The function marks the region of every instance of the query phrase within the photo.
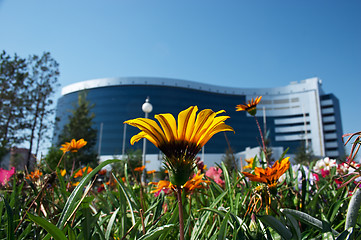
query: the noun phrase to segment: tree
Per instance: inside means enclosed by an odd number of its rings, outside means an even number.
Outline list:
[[[25,117],[29,106],[27,106],[28,101],[23,100],[27,99],[29,82],[27,76],[28,77],[26,60],[19,57],[15,54],[14,57],[10,57],[4,50],[0,55],[0,132],[0,146],[2,149],[6,149],[10,147],[14,144],[22,143],[25,139],[24,135],[19,134],[19,131],[26,129],[28,126]]]
[[[29,91],[28,99],[30,108],[28,112],[29,118],[29,124],[30,130],[28,138],[29,144],[28,163],[33,149],[34,142],[36,139],[36,148],[35,155],[37,155],[41,142],[44,141],[44,133],[54,124],[48,118],[54,113],[53,102],[51,98],[55,91],[59,74],[58,68],[59,64],[52,58],[49,52],[45,52],[40,58],[36,55],[30,56],[28,62],[29,72],[29,76],[28,76],[31,88]]]
[[[311,162],[316,159],[310,146],[306,147],[304,143],[305,142],[302,142],[296,152],[295,157],[294,159],[296,163],[308,166],[310,163]]]
[[[69,159],[72,161],[73,169],[81,166],[89,164],[91,167],[95,167],[97,164],[97,154],[95,150],[96,140],[97,134],[97,130],[93,128],[93,120],[95,116],[91,111],[94,106],[86,99],[87,95],[87,91],[83,91],[78,94],[78,101],[68,118],[68,122],[63,128],[58,138],[58,145],[60,145],[70,141],[74,139],[78,140],[82,138],[87,141],[87,145],[81,149]],[[69,162],[65,162],[66,168],[69,168]]]

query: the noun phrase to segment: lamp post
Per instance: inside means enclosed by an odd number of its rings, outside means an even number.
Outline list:
[[[145,114],[145,118],[148,118],[148,114],[152,111],[153,108],[151,103],[149,103],[149,97],[147,97],[144,104],[142,106],[142,110]],[[143,148],[142,161],[142,165],[145,166],[146,166],[146,138],[144,138],[143,141]],[[144,184],[145,182],[145,170],[146,172],[145,168],[142,172],[142,177],[141,175],[142,181]]]

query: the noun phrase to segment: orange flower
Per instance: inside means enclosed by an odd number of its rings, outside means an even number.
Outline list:
[[[250,102],[249,100],[247,105],[247,103],[243,104],[240,104],[236,106],[236,111],[247,111],[250,115],[255,116],[257,110],[256,107],[257,105],[260,101],[262,97],[261,95],[260,97],[256,97],[255,99],[252,98]]]
[[[93,169],[90,167],[83,167],[83,168],[79,170],[74,174],[74,178],[82,177],[84,172],[87,170],[87,174],[89,174]]]
[[[83,140],[85,139],[81,139],[77,141],[74,139],[72,139],[71,142],[65,142],[67,143],[60,145],[63,146],[59,149],[61,150],[65,153],[70,151],[73,152],[77,152],[80,148],[84,147],[87,143],[87,142]]]
[[[183,190],[184,189],[188,192],[190,192],[194,190],[194,189],[198,189],[205,188],[210,184],[210,181],[206,180],[202,180],[204,174],[200,174],[201,171],[198,171],[196,175],[194,175],[192,179],[188,180],[183,186]]]
[[[161,191],[162,190],[164,190],[166,193],[173,188],[173,186],[169,181],[163,180],[158,181],[160,182],[151,182],[148,184],[156,185],[156,187],[149,193],[157,193]]]
[[[66,170],[64,169],[62,170],[60,170],[60,172],[61,176],[65,176],[66,172]]]
[[[289,157],[285,158],[280,161],[276,161],[273,165],[272,168],[267,167],[266,169],[256,167],[254,171],[255,175],[247,172],[242,172],[245,176],[249,178],[249,180],[253,181],[267,184],[268,187],[272,193],[275,193],[275,191],[277,187],[278,180],[288,169],[290,165],[289,158]]]
[[[142,167],[137,167],[133,170],[137,172],[142,172],[145,168],[145,166],[140,166]]]
[[[36,170],[34,171],[36,172],[31,172],[27,177],[26,175],[26,179],[36,180],[40,178],[41,175],[42,177],[43,173],[38,169]]]
[[[98,174],[101,175],[105,175],[107,172],[107,170],[105,169],[103,169],[99,171]]]
[[[210,185],[210,181],[204,180],[202,179],[204,175],[205,174],[200,174],[199,170],[196,175],[194,175],[192,179],[188,180],[182,187],[186,192],[190,193],[194,190],[197,189],[206,188],[209,183]],[[152,184],[157,186],[149,193],[154,193],[157,197],[162,190],[166,193],[167,193],[171,191],[176,187],[170,182],[165,180],[161,180],[157,183],[158,182],[151,182],[148,184]]]
[[[156,172],[156,170],[150,170],[152,171],[147,171],[147,174],[152,174]]]

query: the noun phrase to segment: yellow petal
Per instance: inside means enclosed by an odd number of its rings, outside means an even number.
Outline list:
[[[178,118],[178,139],[181,140],[185,140],[189,141],[190,138],[194,128],[194,124],[196,115],[197,110],[198,112],[198,107],[196,106],[192,106],[187,109],[179,113]]]
[[[172,114],[158,114],[160,115],[155,115],[155,118],[158,120],[162,127],[166,137],[168,141],[171,141],[177,139],[177,128],[176,121]]]
[[[159,126],[154,120],[146,118],[136,118],[138,119],[134,119],[123,122],[125,123],[138,128],[142,131],[144,132],[159,143],[165,142],[166,138],[162,130]]]
[[[153,137],[144,132],[142,132],[138,133],[139,134],[133,136],[130,141],[131,144],[134,145],[134,143],[139,141],[140,139],[145,138],[149,140],[151,142],[157,147],[159,146],[159,142]]]
[[[211,109],[203,109],[197,116],[197,118],[195,124],[194,130],[192,136],[190,140],[192,142],[198,142],[199,139],[211,124],[213,120],[216,115]]]
[[[234,133],[234,129],[228,125],[224,124],[226,123],[222,123],[218,125],[210,131],[203,135],[201,139],[199,141],[197,145],[201,146],[199,147],[201,148],[206,144],[213,135],[219,132],[226,131],[233,131]]]

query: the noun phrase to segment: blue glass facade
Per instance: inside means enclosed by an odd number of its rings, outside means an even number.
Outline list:
[[[257,89],[247,89],[223,87],[181,80],[158,78],[116,78],[114,79],[97,79],[76,83],[63,88],[62,97],[58,100],[57,115],[59,119],[56,132],[60,131],[67,122],[70,111],[77,101],[78,93],[84,89],[87,93],[87,99],[96,106],[91,110],[95,113],[94,126],[98,131],[98,145],[100,136],[100,127],[102,123],[101,155],[121,155],[123,150],[123,142],[125,142],[125,150],[132,148],[142,148],[142,142],[137,143],[132,147],[129,142],[131,137],[140,131],[136,128],[127,125],[125,139],[123,139],[124,129],[123,121],[144,116],[144,112],[140,109],[148,96],[153,107],[153,111],[148,116],[153,119],[155,114],[164,113],[170,113],[176,116],[181,111],[193,105],[197,105],[200,110],[210,107],[213,111],[226,110],[225,114],[231,117],[225,122],[234,128],[235,132],[217,133],[205,146],[205,154],[219,153],[225,153],[230,146],[234,152],[244,151],[246,147],[258,147],[261,142],[255,119],[244,112],[235,112],[235,106],[245,102],[257,96],[263,95],[263,97],[258,107],[257,118],[263,129],[265,119],[270,141],[270,146],[277,147],[289,148],[288,153],[295,153],[300,145],[304,143],[310,145],[316,155],[334,157],[343,155],[343,151],[341,139],[342,129],[340,110],[337,98],[331,94],[324,94],[319,79],[307,79],[297,83],[293,83],[285,87]],[[157,154],[160,152],[151,144],[147,144],[147,154]],[[53,142],[57,143],[56,135]]]
[[[255,122],[253,118],[247,117],[245,112],[235,112],[235,105],[245,102],[245,96],[220,94],[197,90],[164,86],[134,85],[127,86],[118,86],[94,88],[87,90],[87,100],[96,105],[92,109],[95,115],[94,126],[98,131],[99,136],[101,123],[103,123],[101,150],[101,155],[114,155],[122,153],[123,133],[123,122],[133,118],[144,117],[141,107],[147,97],[150,96],[150,101],[153,106],[153,110],[149,115],[153,120],[155,114],[164,113],[172,113],[175,117],[181,111],[193,105],[197,105],[200,110],[207,108],[217,111],[223,109],[230,118],[225,122],[235,129],[235,134],[229,132],[225,133],[234,152],[241,151],[250,146],[258,146],[257,138],[259,138],[258,130]],[[78,92],[74,92],[61,97],[58,101],[57,112],[57,116],[61,119],[58,125],[59,130],[66,122],[70,108],[77,102]],[[224,153],[228,147],[224,133],[218,133],[205,146],[206,153]],[[130,137],[138,133],[138,129],[127,125],[126,136],[126,149],[132,148],[129,142]],[[152,144],[147,144],[147,153],[154,154],[159,152]],[[135,144],[135,148],[142,148],[141,142]]]

